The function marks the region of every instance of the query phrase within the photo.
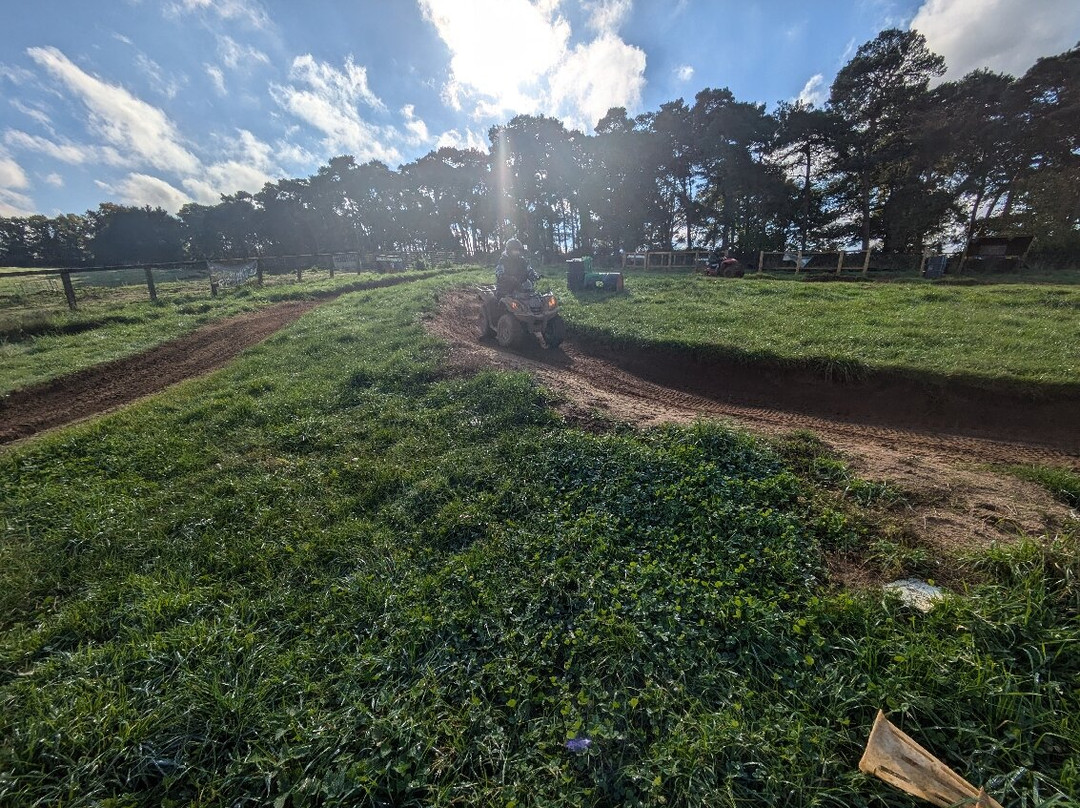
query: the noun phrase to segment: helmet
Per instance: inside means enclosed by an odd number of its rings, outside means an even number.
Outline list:
[[[524,248],[521,241],[517,237],[512,237],[505,243],[505,253],[510,254],[514,253],[519,254],[524,253]]]

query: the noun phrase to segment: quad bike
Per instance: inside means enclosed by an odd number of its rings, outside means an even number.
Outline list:
[[[743,277],[744,271],[740,263],[734,258],[709,257],[704,269],[704,274],[708,276],[733,277]]]
[[[566,325],[559,312],[559,303],[551,292],[541,293],[536,291],[531,281],[526,281],[517,291],[499,297],[495,285],[478,286],[477,290],[480,300],[480,311],[478,323],[478,336],[483,339],[493,333],[500,346],[510,347],[519,343],[525,333],[540,335],[547,348],[556,348],[566,336]]]

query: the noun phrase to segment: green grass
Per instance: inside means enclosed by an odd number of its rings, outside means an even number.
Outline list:
[[[14,287],[0,278],[0,395],[97,364],[137,353],[186,334],[208,323],[287,300],[315,299],[388,277],[375,273],[338,273],[332,279],[327,271],[307,271],[299,284],[293,276],[268,276],[268,282],[261,288],[251,284],[210,297],[205,282],[158,283],[158,302],[149,302],[145,287],[88,287],[80,290],[78,309],[73,312],[67,310],[61,289],[26,296],[17,294]]]
[[[1080,373],[1080,285],[1016,283],[943,283],[926,281],[817,283],[799,281],[796,276],[728,279],[689,275],[631,273],[626,276],[626,292],[616,295],[594,292],[564,297],[567,316],[578,333],[624,345],[664,346],[680,351],[815,368],[834,378],[856,377],[873,370],[896,372],[914,377],[961,379],[988,387],[1033,388],[1063,386],[1076,390]]]
[[[419,319],[442,280],[352,294],[320,307],[222,371],[107,417],[39,438],[0,456],[0,805],[910,805],[909,798],[856,772],[857,759],[878,708],[949,763],[1009,805],[1036,805],[1080,790],[1080,590],[1074,534],[1044,548],[1033,540],[976,559],[984,584],[923,617],[878,594],[834,592],[825,582],[824,553],[867,545],[856,514],[827,507],[827,491],[852,488],[851,474],[807,442],[773,448],[713,424],[588,435],[565,426],[526,374],[445,375],[444,346],[424,335]],[[850,502],[879,500],[889,492],[856,486]]]
[[[1059,467],[1036,465],[1013,465],[1004,467],[1002,470],[1015,476],[1041,485],[1048,489],[1052,494],[1066,504],[1074,508],[1080,508],[1080,473]]]
[[[830,378],[851,380],[879,370],[930,380],[952,378],[988,388],[1045,393],[1064,388],[1076,392],[1080,370],[1080,284],[1073,273],[1026,274],[1022,276],[968,276],[931,281],[903,278],[835,283],[804,283],[803,276],[755,277],[734,280],[665,273],[627,275],[627,291],[619,296],[600,292],[566,293],[562,267],[548,267],[545,283],[560,292],[565,314],[577,334],[616,344],[660,347],[698,355],[812,368]],[[258,290],[250,286],[211,300],[200,287],[161,285],[162,302],[155,306],[144,299],[145,289],[95,290],[75,313],[45,308],[32,296],[3,296],[0,286],[0,393],[143,349],[182,334],[210,320],[281,300],[324,294],[367,277],[341,274],[331,280],[326,272],[306,274],[303,284],[283,283]],[[56,288],[45,295],[61,306],[64,295]],[[470,270],[477,280],[488,278],[489,270]]]

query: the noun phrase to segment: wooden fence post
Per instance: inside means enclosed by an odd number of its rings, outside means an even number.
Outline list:
[[[76,304],[75,295],[69,271],[65,270],[61,270],[61,278],[68,306],[71,311],[76,310]]]
[[[764,256],[764,250],[759,250],[759,258],[757,270],[757,274],[762,274],[763,270]]]
[[[157,297],[156,290],[152,274],[152,269],[149,267],[145,267],[144,270],[149,293],[150,300],[153,302],[157,302]]]
[[[862,270],[862,275],[866,276],[868,273],[868,269],[870,264],[871,256],[871,249],[868,247],[865,253],[863,265]]]
[[[296,270],[296,274],[297,282],[302,282],[302,261],[298,255],[297,259]]]
[[[837,265],[836,274],[841,274],[844,262],[845,256],[845,250],[840,249],[838,255],[838,261]]]
[[[261,287],[263,284],[263,271],[261,261],[257,257],[256,262],[256,273],[257,285]]]
[[[797,253],[795,272],[798,274],[801,270],[802,264],[802,249],[800,248]]]

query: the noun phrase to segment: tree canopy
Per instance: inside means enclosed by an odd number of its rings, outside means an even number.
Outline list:
[[[441,148],[394,170],[379,161],[359,164],[349,155],[336,156],[309,177],[280,179],[253,193],[238,191],[211,205],[188,203],[174,216],[163,210],[105,203],[85,214],[0,218],[0,264],[16,266],[110,265],[337,252],[452,251],[469,256],[496,251],[509,236],[520,236],[532,250],[554,255],[717,246],[739,252],[788,249],[823,250],[873,246],[888,252],[916,251],[938,242],[962,243],[974,235],[1026,233],[1049,253],[1068,255],[1080,250],[1080,47],[1039,61],[1021,78],[981,71],[931,87],[945,73],[945,64],[918,32],[889,29],[863,45],[837,75],[825,107],[780,102],[774,111],[737,99],[728,88],[705,88],[689,103],[680,97],[632,119],[624,108],[612,108],[587,136],[550,117],[520,115],[489,131],[489,150]]]

